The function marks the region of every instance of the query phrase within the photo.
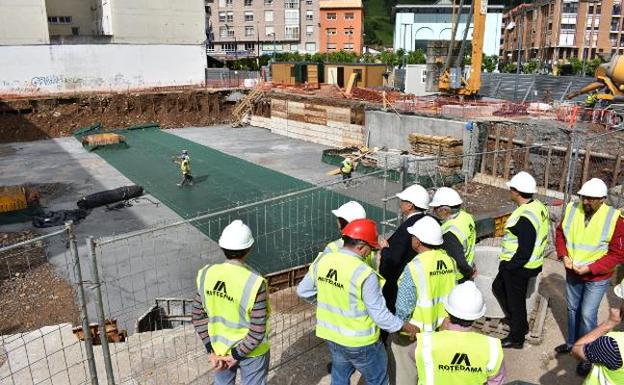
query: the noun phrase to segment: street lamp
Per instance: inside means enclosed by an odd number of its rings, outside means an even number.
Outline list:
[[[405,56],[407,52],[406,41],[406,34],[407,26],[412,24],[408,23],[401,23],[401,24],[403,27],[403,58],[402,56],[403,67],[405,67]]]
[[[233,34],[234,40],[235,48],[234,46],[235,59],[237,62],[237,38],[234,30],[234,36]],[[226,30],[228,31],[228,35],[229,37],[230,26],[227,24],[225,24]]]
[[[586,64],[587,60],[591,56],[591,52],[593,43],[594,25],[595,24],[596,6],[597,4],[601,3],[601,0],[580,0],[582,2],[594,5],[593,11],[591,15],[591,25],[589,37],[589,47],[587,47],[585,43],[587,39],[586,32],[587,31],[583,31],[583,37],[582,60],[582,71],[581,76],[585,76]],[[579,14],[577,8],[577,19]],[[587,54],[585,53],[587,48]],[[577,21],[577,25],[579,24]],[[585,26],[585,30],[587,29]],[[588,7],[589,10],[589,4]]]
[[[272,58],[275,63],[276,43],[276,35],[275,31],[267,35],[273,37],[273,47]]]

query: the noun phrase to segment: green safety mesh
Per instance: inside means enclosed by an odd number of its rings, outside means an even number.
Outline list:
[[[162,131],[154,124],[123,130],[105,131],[121,133],[126,139],[127,147],[109,146],[97,147],[94,151],[134,183],[139,185],[182,217],[191,218],[201,213],[214,212],[308,188],[314,185],[282,173],[265,168],[183,138]],[[306,193],[298,194],[216,216],[209,219],[190,223],[216,242],[222,230],[231,220],[239,218],[250,225],[256,239],[254,250],[248,262],[261,273],[270,273],[309,263],[327,242],[338,237],[335,219],[329,211],[352,199],[333,190],[318,188]],[[180,167],[171,160],[184,149],[188,150],[191,160],[191,171],[196,183],[191,187],[181,188],[175,185],[181,181]],[[362,202],[370,218],[381,220],[382,208]],[[84,135],[103,132],[100,126],[92,126],[75,134],[78,140]]]

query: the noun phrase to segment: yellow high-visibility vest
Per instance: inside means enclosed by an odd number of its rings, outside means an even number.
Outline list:
[[[213,349],[217,355],[226,355],[231,354],[231,350],[246,336],[250,329],[251,313],[258,292],[262,283],[266,282],[263,277],[252,271],[246,266],[227,262],[204,267],[199,271],[196,282],[204,308],[208,316],[208,332]],[[269,330],[267,326],[264,340],[246,356],[255,357],[265,354],[269,349],[269,342],[268,338]],[[267,299],[267,320],[270,312]]]
[[[338,239],[327,244],[326,248],[323,252],[319,253],[319,256],[324,253],[331,252],[336,252],[343,247],[344,244],[342,239]],[[374,251],[372,251],[364,258],[364,262],[376,271],[380,270],[377,264]]]
[[[418,255],[411,261],[407,265],[412,279],[416,287],[417,293],[417,303],[412,315],[410,322],[419,327],[422,332],[434,332],[442,323],[447,314],[444,308],[444,303],[452,289],[456,284],[456,262],[444,250],[440,249],[426,251]]]
[[[462,245],[467,263],[474,268],[474,250],[476,242],[476,228],[473,217],[464,210],[460,210],[455,217],[451,218],[443,223],[441,226],[444,233],[451,232],[459,241]],[[464,276],[458,269],[457,274],[457,280],[461,280]]]
[[[594,364],[592,370],[582,385],[619,385],[624,384],[624,366],[621,367],[615,370],[610,370],[603,365],[598,364]],[[616,341],[621,355],[624,354],[624,332],[610,332],[605,335],[611,337]]]
[[[415,356],[418,375],[418,385],[453,385],[457,384],[468,385],[481,385],[487,383],[488,378],[496,375],[500,370],[503,360],[503,352],[500,340],[473,332],[467,332],[443,330],[435,333],[422,333],[418,335]]]
[[[562,220],[562,226],[566,241],[566,248],[569,256],[575,266],[582,266],[590,264],[604,256],[608,251],[608,246],[614,232],[618,220],[621,214],[619,210],[605,204],[603,204],[593,215],[585,227],[585,215],[581,204],[577,202],[567,204],[564,216]]]
[[[362,298],[362,286],[367,277],[377,273],[359,257],[339,251],[324,254],[313,263],[310,268],[311,277],[317,284],[316,335],[320,338],[348,347],[357,347],[370,345],[379,340],[380,330],[369,315]],[[383,278],[378,276],[379,281],[383,285]]]
[[[499,259],[505,261],[510,261],[518,248],[518,238],[509,229],[515,225],[521,217],[527,218],[533,226],[536,232],[536,239],[532,254],[529,260],[523,268],[532,269],[540,268],[543,264],[543,258],[547,243],[549,225],[549,218],[548,209],[538,200],[533,200],[532,202],[521,205],[512,212],[505,225],[505,229],[501,245],[502,251]]]
[[[350,173],[353,169],[353,163],[348,159],[344,159],[342,163],[342,166],[341,171],[344,173]]]
[[[187,174],[189,174],[191,169],[190,168],[190,159],[187,157],[186,157],[181,161],[180,165],[182,173]]]

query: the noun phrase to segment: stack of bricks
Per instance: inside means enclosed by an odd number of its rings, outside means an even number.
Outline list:
[[[461,172],[463,161],[463,141],[449,136],[438,136],[412,133],[407,137],[412,147],[411,153],[420,156],[433,156],[438,158],[438,165],[441,173],[445,175],[449,175]]]

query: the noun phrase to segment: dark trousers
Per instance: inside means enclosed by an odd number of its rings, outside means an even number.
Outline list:
[[[352,177],[352,172],[347,172],[349,173],[342,172],[342,179],[344,180],[353,178]]]
[[[527,290],[529,281],[532,276],[530,271],[528,272],[521,268],[511,271],[500,269],[492,285],[492,290],[508,320],[509,320],[510,330],[509,338],[514,342],[525,342],[525,335],[529,332],[527,316],[526,301]]]
[[[181,186],[185,185],[189,185],[193,183],[193,179],[192,175],[188,174],[183,174],[183,178],[181,182],[180,183]]]

